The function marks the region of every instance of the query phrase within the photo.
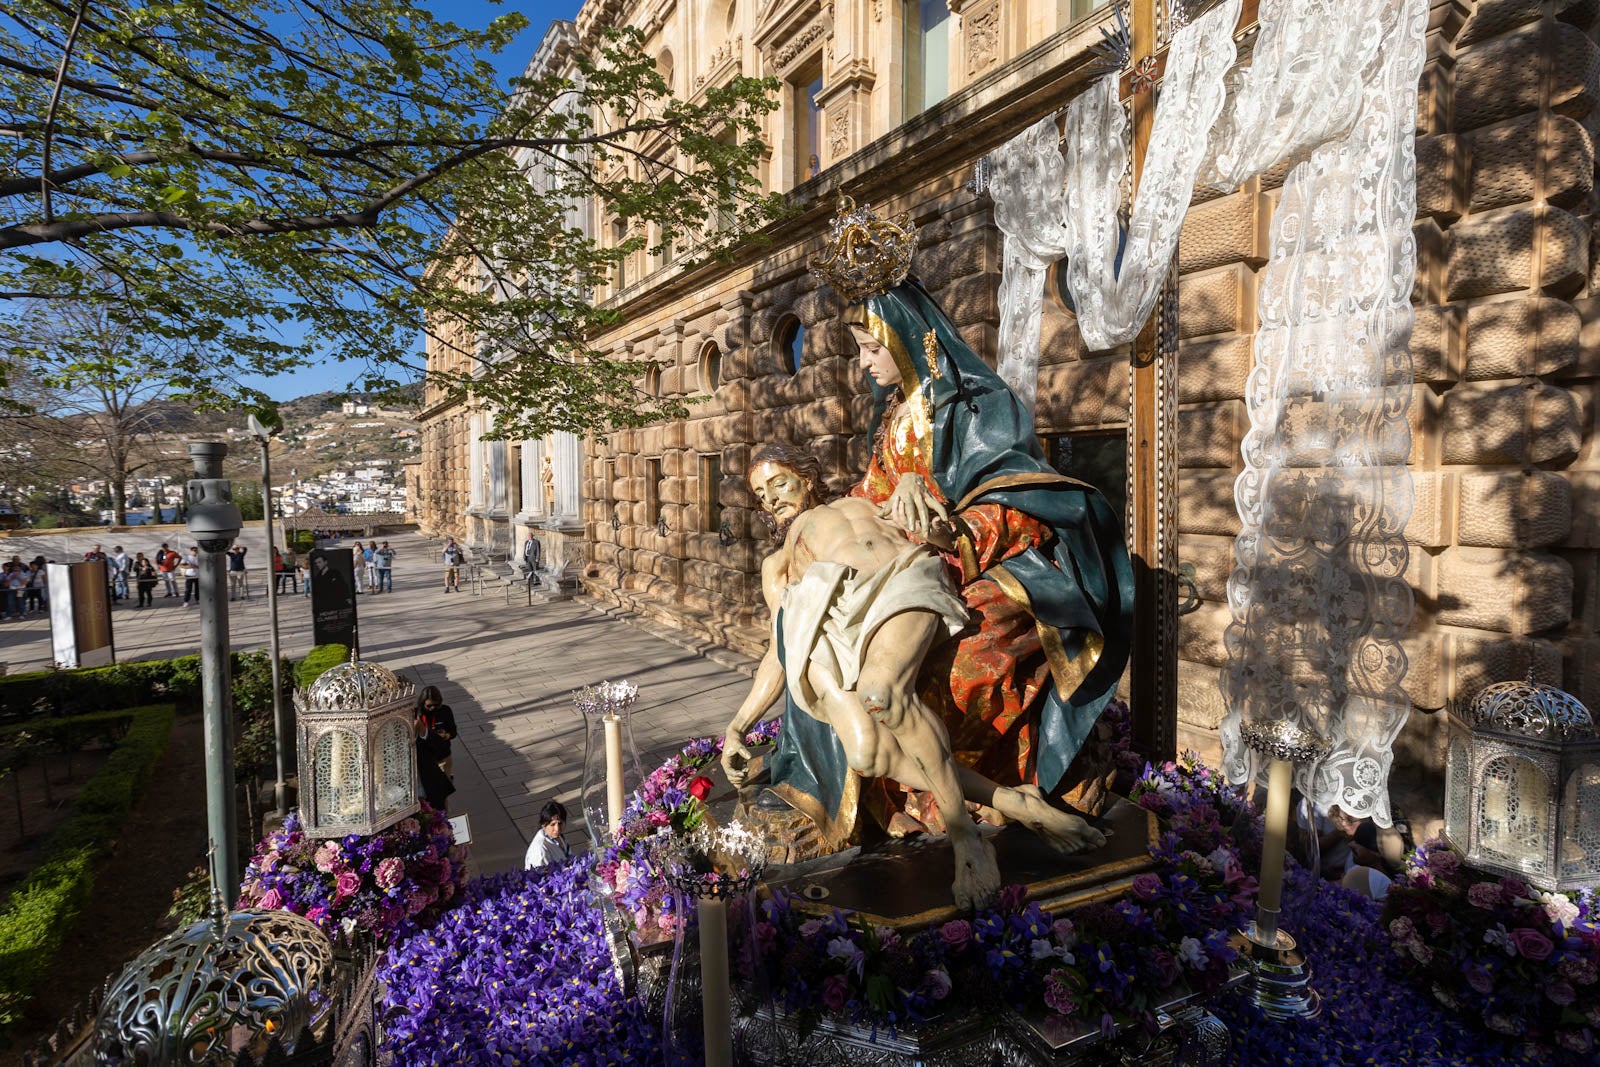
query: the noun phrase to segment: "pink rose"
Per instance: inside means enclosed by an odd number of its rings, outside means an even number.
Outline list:
[[[964,949],[970,944],[972,937],[972,928],[969,921],[962,919],[956,919],[945,924],[940,929],[940,935],[946,947],[955,951],[960,951]]]
[[[338,897],[343,898],[354,894],[360,889],[361,881],[360,875],[353,871],[346,870],[339,873],[336,878],[335,886]]]
[[[949,974],[942,968],[935,968],[926,973],[924,983],[930,997],[935,1001],[944,1000],[952,990],[952,984]]]
[[[848,983],[844,975],[828,975],[824,980],[822,988],[824,1005],[832,1012],[840,1012],[845,1008],[849,1000]]]
[[[1589,1052],[1593,1046],[1593,1038],[1587,1030],[1574,1027],[1563,1027],[1556,1032],[1556,1042],[1567,1050],[1579,1053]]]
[[[1058,918],[1052,924],[1052,934],[1059,945],[1070,947],[1076,942],[1076,936],[1074,924],[1070,919]]]
[[[1469,986],[1477,993],[1481,995],[1487,995],[1493,990],[1493,979],[1483,966],[1471,966],[1466,973],[1466,979]]]
[[[1471,885],[1467,892],[1467,898],[1470,904],[1476,907],[1488,910],[1496,907],[1503,901],[1501,887],[1497,883],[1489,882],[1482,882]]]
[[[283,907],[283,899],[281,893],[275,888],[266,891],[262,896],[260,902],[261,908],[265,910],[276,910]]]
[[[1553,951],[1554,946],[1546,936],[1536,930],[1525,927],[1519,927],[1511,932],[1510,939],[1519,954],[1529,960],[1537,962],[1547,959]]]
[[[1137,876],[1132,880],[1131,889],[1134,896],[1143,901],[1150,901],[1161,888],[1161,880],[1156,874],[1147,872]]]
[[[1531,893],[1530,888],[1526,882],[1515,878],[1505,877],[1500,880],[1500,885],[1505,895],[1506,899],[1513,902],[1520,898],[1529,897]]]
[[[332,873],[343,867],[342,856],[338,844],[330,840],[318,849],[313,858],[316,869],[324,873]]]
[[[306,918],[314,923],[320,923],[325,919],[328,914],[328,908],[324,905],[318,905],[307,911]]]
[[[1461,863],[1460,857],[1453,851],[1449,849],[1444,849],[1429,854],[1428,861],[1433,870],[1442,875],[1448,876],[1454,874],[1460,869]]]
[[[399,885],[404,878],[404,868],[403,863],[399,858],[390,857],[382,860],[377,866],[374,876],[375,881],[378,887],[386,891]]]

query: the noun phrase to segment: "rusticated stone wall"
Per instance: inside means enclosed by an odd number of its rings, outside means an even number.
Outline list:
[[[1416,507],[1407,531],[1418,611],[1406,644],[1415,711],[1399,746],[1402,767],[1427,778],[1443,769],[1442,708],[1493,681],[1533,674],[1600,706],[1600,458],[1595,455],[1593,420],[1600,363],[1600,267],[1593,252],[1600,51],[1595,42],[1596,0],[1446,0],[1436,3],[1418,116],[1418,256],[1412,424]],[[589,592],[746,650],[760,648],[768,622],[758,589],[759,560],[769,548],[742,477],[752,447],[771,440],[805,444],[821,458],[837,490],[856,480],[865,464],[871,402],[836,319],[838,304],[803,271],[804,258],[819,246],[822,215],[781,237],[761,264],[709,276],[630,318],[607,343],[661,363],[660,390],[704,398],[687,421],[622,433],[590,449],[584,495],[592,553]],[[1247,417],[1242,397],[1251,359],[1257,283],[1284,167],[1229,195],[1197,198],[1185,221],[1180,244],[1179,491],[1180,559],[1193,566],[1200,607],[1180,621],[1180,717],[1185,742],[1213,749],[1222,707],[1217,682],[1236,514],[1232,494]],[[876,143],[873,156],[899,176],[872,192],[876,206],[912,210],[923,230],[917,269],[979,351],[993,357],[1000,245],[987,204],[961,189],[971,161],[994,132],[973,131],[972,149],[896,157],[894,138]],[[1039,392],[1040,434],[1118,433],[1127,425],[1128,352],[1088,353],[1052,279],[1043,330]],[[806,328],[802,366],[790,375],[775,343],[790,315]],[[701,485],[706,457],[715,457],[722,473],[716,487]],[[712,348],[721,366],[717,383],[705,380]]]

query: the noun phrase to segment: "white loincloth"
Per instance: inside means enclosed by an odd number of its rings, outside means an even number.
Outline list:
[[[809,566],[799,581],[784,588],[781,601],[782,636],[788,691],[802,709],[820,719],[814,710],[818,697],[807,676],[812,663],[826,671],[846,692],[855,688],[860,672],[862,655],[878,628],[892,616],[908,610],[928,611],[941,617],[951,637],[967,626],[968,612],[941,559],[926,545],[910,545],[901,555],[864,577],[842,564],[820,561]]]

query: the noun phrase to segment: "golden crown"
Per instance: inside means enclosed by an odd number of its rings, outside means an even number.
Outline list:
[[[809,266],[812,272],[835,289],[847,303],[854,303],[890,289],[904,281],[910,272],[916,243],[915,226],[908,212],[902,212],[889,219],[883,219],[867,208],[858,208],[850,197],[841,195],[838,210],[831,223],[830,235],[823,252],[811,258]]]

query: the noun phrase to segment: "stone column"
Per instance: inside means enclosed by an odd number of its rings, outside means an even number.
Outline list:
[[[582,473],[582,451],[581,444],[576,435],[565,431],[559,431],[552,435],[551,441],[553,453],[556,494],[554,517],[564,526],[581,525],[580,488]]]

